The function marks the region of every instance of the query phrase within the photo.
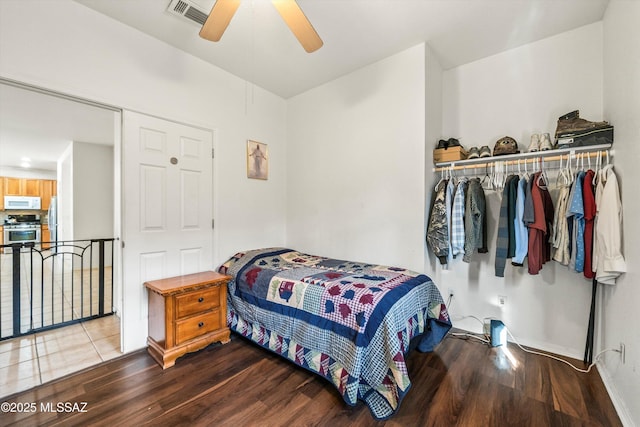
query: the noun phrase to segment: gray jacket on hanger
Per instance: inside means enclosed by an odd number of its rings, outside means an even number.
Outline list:
[[[479,253],[487,253],[487,229],[486,206],[484,191],[479,178],[470,179],[467,188],[465,211],[465,252],[462,260],[468,263],[471,262],[472,255],[477,251]]]

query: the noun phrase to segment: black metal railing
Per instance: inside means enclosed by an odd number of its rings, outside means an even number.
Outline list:
[[[38,245],[31,243],[17,243],[9,245],[0,245],[0,341],[45,330],[52,329],[87,320],[113,314],[113,286],[114,238],[49,242]]]

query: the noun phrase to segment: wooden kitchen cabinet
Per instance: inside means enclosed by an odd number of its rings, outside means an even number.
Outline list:
[[[29,196],[41,196],[41,179],[23,179],[24,195]]]
[[[187,353],[199,350],[216,341],[227,343],[230,339],[230,331],[226,324],[226,298],[227,284],[231,277],[211,271],[146,282],[144,285],[149,289],[148,304],[148,352],[163,369],[173,366],[177,358]]]
[[[41,242],[42,242],[41,246],[41,250],[46,250],[50,249],[50,244],[48,244],[49,241],[50,243],[51,238],[50,231],[48,225],[43,224],[41,227]],[[48,243],[46,245],[45,242],[47,242]]]
[[[4,195],[17,196],[41,196],[41,179],[23,178],[4,177]]]
[[[21,178],[4,177],[4,195],[21,195]]]
[[[57,194],[57,180],[41,180],[41,210],[48,210],[50,206],[51,198]]]
[[[4,210],[4,195],[19,196],[32,196],[41,197],[41,210],[48,210],[52,197],[57,195],[57,181],[55,180],[7,177],[0,177],[0,210]]]

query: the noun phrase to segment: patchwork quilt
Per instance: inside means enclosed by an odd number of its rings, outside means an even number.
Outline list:
[[[358,400],[365,401],[375,419],[386,419],[395,413],[410,386],[405,360],[411,341],[420,351],[429,352],[441,341],[451,327],[446,307],[438,289],[427,276],[406,269],[340,260],[306,254],[283,248],[269,248],[238,253],[221,266],[219,271],[234,278],[229,284],[227,321],[231,329],[264,347],[325,378],[335,386],[347,404],[354,406]]]

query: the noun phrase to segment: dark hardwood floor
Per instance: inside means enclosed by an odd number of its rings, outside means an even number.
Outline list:
[[[490,348],[478,341],[448,337],[430,355],[413,351],[407,360],[412,387],[395,416],[385,421],[375,421],[362,403],[354,407],[346,406],[335,389],[326,381],[234,335],[230,344],[210,346],[203,350],[180,358],[174,367],[163,371],[145,351],[139,351],[24,392],[0,400],[14,404],[35,404],[35,412],[0,413],[0,425],[76,425],[133,426],[138,425],[191,426],[456,426],[617,426],[621,424],[603,384],[595,368],[588,374],[579,373],[562,363],[544,357],[527,354],[509,343],[514,363],[500,348]],[[49,411],[62,402],[62,412]],[[63,412],[82,409],[87,412]]]

